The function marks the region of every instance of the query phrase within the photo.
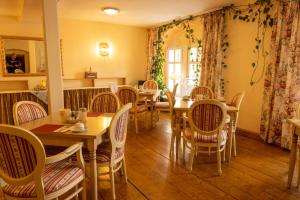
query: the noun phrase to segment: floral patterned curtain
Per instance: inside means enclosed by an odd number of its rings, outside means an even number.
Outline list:
[[[223,11],[220,10],[207,14],[203,16],[203,36],[202,41],[203,45],[202,50],[202,58],[201,65],[202,63],[201,72],[201,84],[209,87],[213,90],[215,97],[221,97],[221,86],[220,88],[222,73],[222,52],[221,47],[222,43],[222,39],[224,28],[224,18]]]
[[[270,55],[271,61],[267,68],[265,76],[263,107],[262,112],[260,133],[262,138],[269,143],[281,144],[282,147],[289,148],[290,142],[290,131],[287,131],[288,127],[285,122],[286,119],[293,118],[296,113],[295,111],[298,103],[297,100],[298,99],[297,94],[300,89],[300,1],[281,0],[280,3],[278,12],[276,17],[276,22],[272,33],[271,44],[271,50]]]
[[[148,30],[148,41],[147,54],[148,52],[147,63],[146,76],[146,80],[150,80],[151,78],[151,74],[152,62],[152,58],[154,54],[155,56],[155,49],[153,45],[153,42],[157,40],[158,29],[156,28],[152,28]]]

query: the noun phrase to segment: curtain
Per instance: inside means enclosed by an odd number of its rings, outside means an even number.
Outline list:
[[[152,63],[152,58],[155,54],[155,49],[153,45],[153,43],[157,40],[157,36],[158,30],[157,28],[152,28],[148,30],[148,38],[147,57],[147,63],[146,76],[145,74],[146,80],[148,80],[152,79],[151,75],[151,71],[153,62]]]
[[[46,111],[47,113],[48,108],[47,104],[46,104],[30,92],[19,92],[13,93],[8,92],[4,93],[0,93],[0,123],[13,125],[14,124],[13,119],[13,104],[19,101],[33,101],[39,103]]]
[[[224,16],[221,10],[207,14],[203,16],[203,35],[202,39],[203,47],[202,45],[201,76],[200,82],[202,86],[203,85],[210,87],[213,91],[216,98],[221,96],[221,89],[222,67],[222,51],[221,49],[223,32],[224,30]]]
[[[79,110],[79,108],[89,108],[91,100],[93,99],[93,97],[102,92],[107,92],[111,90],[108,88],[86,88],[84,89],[68,89],[64,90],[64,106],[65,108],[69,108],[72,110]]]
[[[260,133],[261,137],[268,143],[274,143],[280,145],[285,148],[289,148],[291,141],[289,128],[286,123],[286,119],[295,117],[296,112],[295,112],[298,102],[297,94],[300,89],[300,1],[292,1],[286,0],[284,1],[280,1],[278,11],[275,17],[275,25],[273,29],[271,41],[270,63],[267,67],[264,85],[264,92],[261,122]]]

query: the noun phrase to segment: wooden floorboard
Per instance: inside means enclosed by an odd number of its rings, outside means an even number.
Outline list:
[[[300,200],[300,189],[295,188],[296,182],[296,173],[294,180],[294,187],[290,190],[286,188],[289,156],[289,152],[268,144],[242,136],[237,136],[238,154],[230,163],[222,163],[222,168],[223,172],[222,176],[218,176],[217,171],[216,159],[215,155],[198,155],[195,159],[192,172],[187,170],[188,157],[189,151],[185,157],[186,162],[184,163],[182,153],[177,161],[169,159],[170,136],[171,132],[168,114],[163,113],[155,128],[151,130],[146,130],[141,127],[140,133],[136,134],[132,124],[130,124],[126,144],[126,158],[128,178],[128,183],[126,184],[122,176],[116,174],[116,191],[117,199],[127,200],[145,200],[149,199],[158,200],[203,200],[234,200],[238,199],[245,200],[262,200],[266,199],[283,200]],[[99,180],[99,199],[104,200],[111,199],[109,177],[103,175]],[[140,125],[148,123],[145,121],[140,121]]]

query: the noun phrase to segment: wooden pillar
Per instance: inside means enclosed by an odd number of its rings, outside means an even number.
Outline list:
[[[57,8],[57,0],[43,0],[43,12],[44,32],[44,36],[45,40],[47,64],[48,70],[47,74],[48,88],[48,104],[49,108],[48,109],[49,113],[53,113],[57,112],[64,107],[63,94],[63,90],[62,73],[60,55],[60,43],[58,23]]]

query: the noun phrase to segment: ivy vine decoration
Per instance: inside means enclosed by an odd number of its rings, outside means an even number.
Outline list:
[[[195,43],[197,40],[198,46],[200,45],[201,47],[201,41],[196,39],[194,35],[194,31],[190,25],[190,21],[194,19],[193,15],[188,17],[189,18],[177,20],[173,20],[171,23],[158,27],[158,32],[157,39],[153,44],[155,51],[155,53],[152,58],[153,64],[152,63],[151,75],[153,79],[157,81],[159,89],[163,91],[166,89],[166,85],[164,84],[163,77],[163,67],[165,63],[164,42],[165,33],[170,29],[174,27],[181,27],[185,32],[185,37],[188,39],[189,43],[189,47],[188,47],[190,50],[191,45]],[[199,64],[195,70],[196,71],[198,75],[195,77],[198,77],[200,72],[200,68]]]
[[[255,46],[253,51],[256,55],[256,60],[250,64],[253,68],[253,72],[251,76],[250,84],[251,86],[257,83],[262,80],[265,71],[266,65],[266,57],[268,56],[268,52],[265,49],[265,35],[268,28],[274,25],[273,9],[274,5],[272,0],[256,0],[255,4],[251,4],[246,6],[239,7],[231,6],[231,10],[234,12],[233,19],[236,20],[240,20],[248,23],[251,22],[257,22],[257,27],[258,31],[255,40]],[[256,80],[255,76],[259,67],[259,62],[262,58],[262,71]]]

